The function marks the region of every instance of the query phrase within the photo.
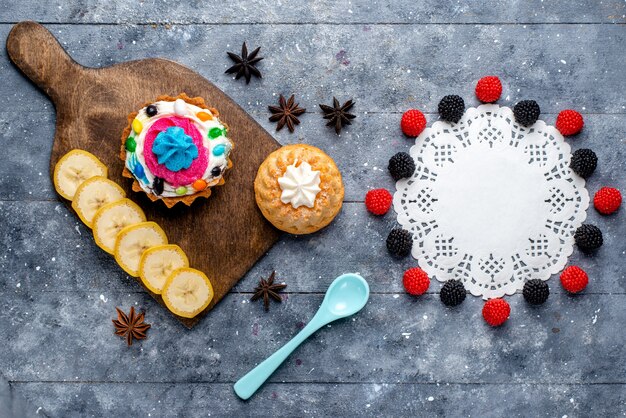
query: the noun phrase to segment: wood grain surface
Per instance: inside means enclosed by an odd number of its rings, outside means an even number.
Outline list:
[[[124,187],[128,197],[140,205],[145,212],[148,219],[156,222],[164,229],[171,243],[176,243],[186,252],[191,266],[205,272],[212,282],[215,295],[208,308],[193,319],[177,317],[186,327],[192,327],[217,303],[276,241],[280,235],[262,216],[255,203],[253,183],[258,167],[267,155],[279,147],[278,143],[239,106],[214,85],[190,69],[172,61],[161,59],[145,59],[97,69],[84,67],[73,61],[47,29],[37,23],[27,21],[16,24],[7,38],[7,50],[10,58],[22,72],[46,93],[54,103],[57,113],[56,129],[50,162],[51,174],[59,158],[73,148],[84,149],[94,154],[109,167],[109,178]],[[119,158],[120,136],[127,123],[127,115],[162,94],[175,96],[183,91],[191,97],[202,96],[209,105],[218,108],[221,118],[230,128],[230,136],[236,145],[231,157],[234,167],[225,174],[226,184],[215,188],[209,199],[199,198],[189,207],[179,204],[169,209],[161,202],[151,202],[144,193],[136,193],[131,190],[132,181],[122,177],[123,163]],[[164,306],[160,295],[151,294]]]

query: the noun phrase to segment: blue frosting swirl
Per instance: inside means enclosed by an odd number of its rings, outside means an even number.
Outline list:
[[[190,167],[194,159],[198,158],[198,150],[191,137],[185,133],[183,128],[174,126],[166,129],[158,134],[153,143],[152,150],[156,156],[159,164],[164,164],[169,171],[177,172]]]

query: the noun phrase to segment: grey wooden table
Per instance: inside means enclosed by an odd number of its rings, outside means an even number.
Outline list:
[[[440,284],[434,281],[427,295],[415,300],[403,292],[400,277],[415,260],[393,261],[384,251],[384,238],[395,222],[392,213],[381,220],[368,215],[361,200],[369,187],[394,188],[385,167],[389,156],[410,147],[397,126],[402,111],[413,106],[424,110],[432,123],[440,97],[457,92],[474,106],[474,81],[486,74],[497,73],[505,83],[501,104],[510,105],[523,98],[537,99],[549,124],[561,108],[581,108],[587,124],[583,133],[569,141],[574,148],[589,147],[599,153],[600,167],[588,183],[590,193],[607,184],[626,191],[626,71],[626,4],[623,0],[339,1],[292,2],[280,1],[236,2],[183,1],[3,0],[0,9],[0,38],[5,39],[14,22],[30,18],[44,23],[80,64],[97,67],[139,58],[161,56],[186,64],[222,88],[271,132],[266,105],[275,103],[279,94],[294,94],[308,111],[294,135],[283,130],[275,136],[283,144],[305,142],[321,147],[334,157],[345,177],[345,209],[328,229],[308,237],[285,236],[193,331],[185,330],[93,243],[89,230],[58,200],[49,180],[48,166],[55,119],[53,106],[8,61],[5,49],[0,49],[0,271],[0,416],[43,415],[57,417],[90,416],[436,416],[621,416],[626,414],[626,238],[624,211],[606,218],[589,209],[589,218],[605,232],[605,246],[592,258],[575,251],[570,261],[588,270],[592,281],[582,296],[568,297],[554,277],[549,282],[552,294],[546,305],[531,309],[519,294],[509,297],[513,315],[504,327],[491,330],[480,318],[481,300],[470,296],[458,309],[446,309],[439,301]],[[232,391],[234,381],[293,336],[314,313],[333,277],[348,271],[358,271],[371,283],[372,299],[358,316],[329,326],[308,340],[249,402],[241,402]],[[115,306],[142,308],[152,326],[148,339],[129,348],[111,332]],[[222,73],[230,64],[224,52],[237,50],[245,39],[251,47],[262,46],[262,78],[247,85]],[[342,100],[355,98],[358,119],[338,137],[323,125],[317,104],[330,102],[333,95]],[[267,313],[248,299],[259,278],[274,270],[288,285],[286,299]]]

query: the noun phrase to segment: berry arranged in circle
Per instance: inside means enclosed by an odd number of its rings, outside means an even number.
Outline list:
[[[485,76],[479,80],[476,86],[475,91],[476,96],[481,102],[486,103],[494,103],[500,98],[502,91],[502,85],[500,79],[496,76]]]
[[[588,178],[596,169],[598,160],[596,154],[590,149],[577,149],[572,155],[570,163],[570,167],[575,173],[584,178]]]
[[[416,296],[424,294],[428,289],[430,284],[430,280],[426,272],[419,268],[416,267],[406,270],[403,276],[403,284],[406,292],[412,295]]]
[[[409,254],[411,250],[413,242],[412,234],[408,231],[401,228],[393,228],[389,234],[386,241],[386,245],[388,250],[391,254],[396,256],[403,257]]]
[[[408,153],[404,152],[399,152],[394,155],[389,161],[388,165],[388,169],[392,177],[396,181],[405,178],[409,178],[414,174],[416,167],[415,163],[412,157]]]
[[[456,306],[460,304],[465,300],[466,296],[466,291],[463,283],[459,280],[454,279],[450,279],[445,282],[441,289],[440,294],[440,298],[442,302],[447,306]]]
[[[590,252],[602,246],[603,242],[603,236],[601,230],[597,226],[590,224],[583,224],[575,231],[574,238],[576,243],[579,249],[584,252]]]
[[[531,279],[524,284],[523,291],[523,296],[527,302],[533,305],[539,305],[544,303],[548,299],[549,295],[549,289],[548,285],[545,281],[537,279]]]
[[[560,112],[557,117],[556,122],[556,127],[562,135],[567,136],[578,134],[582,130],[584,125],[584,121],[582,115],[578,112],[572,109],[568,109]]]
[[[528,127],[534,124],[538,119],[540,115],[540,108],[537,102],[533,100],[523,100],[514,105],[513,111],[516,122],[525,127]]]
[[[446,121],[456,123],[461,119],[465,111],[465,104],[463,98],[457,95],[448,95],[443,97],[439,103],[438,107],[438,111],[441,118]]]
[[[510,314],[510,306],[505,300],[500,298],[491,299],[486,302],[483,307],[482,312],[483,317],[488,324],[492,326],[499,326],[503,324],[509,318]]]
[[[584,270],[577,266],[569,266],[561,273],[560,278],[561,283],[564,289],[569,292],[574,294],[580,292],[585,289],[588,283],[588,275]]]
[[[615,188],[604,187],[598,190],[594,196],[593,202],[595,207],[597,211],[604,215],[610,215],[618,210],[622,202],[622,196],[619,190]]]
[[[422,112],[416,109],[411,109],[403,113],[401,120],[401,129],[404,134],[409,137],[415,137],[419,136],[426,126],[426,119]]]
[[[367,210],[371,213],[375,215],[382,215],[386,214],[389,210],[392,204],[393,199],[391,193],[385,189],[380,188],[368,191],[365,198],[365,202]]]

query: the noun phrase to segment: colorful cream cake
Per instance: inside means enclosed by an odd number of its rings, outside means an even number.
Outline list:
[[[161,96],[154,102],[147,104],[140,110],[129,115],[129,124],[124,131],[122,138],[121,158],[125,161],[123,176],[134,179],[133,191],[144,191],[152,201],[161,200],[169,207],[181,202],[190,205],[198,196],[208,197],[211,193],[211,187],[224,184],[224,172],[232,166],[229,156],[234,144],[228,137],[228,127],[221,121],[217,110],[206,106],[202,97],[190,98],[183,93],[177,97]]]

